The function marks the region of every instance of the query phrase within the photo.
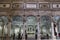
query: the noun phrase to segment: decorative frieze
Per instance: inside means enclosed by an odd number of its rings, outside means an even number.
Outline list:
[[[50,9],[53,10],[60,10],[59,7],[60,9],[60,3],[11,3],[13,4],[5,3],[0,3],[0,8],[9,8],[9,10],[11,6],[13,10],[14,9],[37,9],[42,10],[40,9],[45,10],[49,9],[50,11]]]

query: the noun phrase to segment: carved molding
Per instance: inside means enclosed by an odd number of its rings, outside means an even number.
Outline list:
[[[6,8],[7,8],[6,11],[8,8],[12,10],[13,9],[24,9],[22,10],[27,9],[33,9],[36,10],[34,9],[38,10],[36,9],[42,10],[40,9],[45,10],[51,10],[49,9],[54,10],[60,10],[60,3],[11,3],[13,4],[7,3],[0,3],[0,9],[1,7],[0,11],[3,7],[3,9]]]

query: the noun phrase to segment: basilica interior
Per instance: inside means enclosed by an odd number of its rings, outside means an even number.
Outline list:
[[[35,40],[35,35],[37,35],[37,40],[48,39],[50,39],[55,40],[60,39],[60,0],[0,0],[0,40],[15,40],[13,39],[15,37],[16,40],[18,40],[18,36],[20,32],[22,36],[22,40],[25,40],[25,34],[27,34],[28,38],[27,40],[31,39],[29,40]],[[14,37],[13,36],[14,34]]]

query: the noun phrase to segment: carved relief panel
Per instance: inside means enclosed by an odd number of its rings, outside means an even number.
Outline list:
[[[40,9],[49,9],[50,7],[49,3],[40,3],[39,6]]]
[[[24,4],[22,3],[13,3],[12,8],[15,9],[23,9]]]
[[[55,7],[55,9],[58,8],[56,9],[60,8],[60,4],[57,3],[52,5],[54,9]]]
[[[10,8],[10,4],[2,4],[4,3],[0,4],[0,8]]]
[[[25,7],[27,8],[25,9],[37,9],[37,4],[35,3],[26,3]]]

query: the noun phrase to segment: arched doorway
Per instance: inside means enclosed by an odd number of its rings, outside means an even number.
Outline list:
[[[8,19],[6,16],[0,16],[0,40],[4,40],[5,39],[6,40],[8,34],[7,29],[8,31],[7,27]]]
[[[30,40],[34,40],[32,39],[31,38],[35,38],[35,34],[37,25],[36,24],[37,20],[35,16],[27,16],[26,21],[26,31],[29,39],[30,38]]]
[[[50,17],[46,15],[42,16],[41,15],[40,22],[40,29],[41,39],[45,39],[50,38],[52,37],[52,33],[51,24],[51,17]]]
[[[12,19],[12,24],[10,32],[10,36],[14,37],[15,34],[15,39],[17,39],[20,33],[22,36],[23,32],[23,18],[20,16],[13,16]],[[11,40],[13,40],[12,38]]]

